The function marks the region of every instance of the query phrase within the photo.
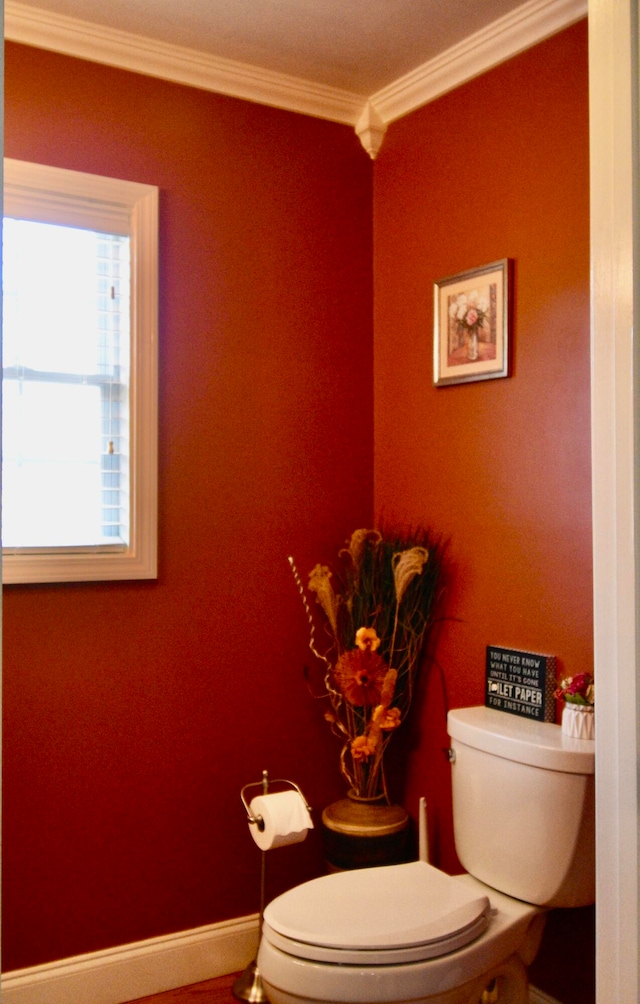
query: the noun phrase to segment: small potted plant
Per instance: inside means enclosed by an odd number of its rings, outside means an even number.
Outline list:
[[[554,697],[565,702],[562,712],[562,729],[563,733],[573,738],[584,739],[594,739],[595,735],[594,692],[594,677],[588,673],[580,673],[573,676],[563,678],[559,681]]]

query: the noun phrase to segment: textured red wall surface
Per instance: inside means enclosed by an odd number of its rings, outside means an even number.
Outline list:
[[[302,679],[308,657],[306,620],[286,558],[292,553],[304,574],[359,525],[370,523],[372,502],[372,311],[371,164],[350,128],[19,46],[8,44],[6,74],[6,155],[160,186],[160,495],[159,578],[154,582],[7,587],[4,592],[4,970],[8,970],[254,912],[259,906],[259,853],[249,835],[239,789],[268,769],[273,777],[293,777],[316,809],[342,793],[336,745]],[[270,855],[269,893],[319,872],[322,855],[317,831],[305,843]]]
[[[444,759],[446,708],[483,703],[485,652],[488,644],[553,654],[567,673],[593,669],[589,344],[589,215],[587,29],[584,21],[390,126],[374,170],[375,512],[395,521],[430,524],[449,539],[450,570],[446,615],[424,701],[403,741],[411,754],[404,784],[405,799],[412,812],[420,793],[429,797],[433,851],[444,868],[456,869],[450,816],[449,769]],[[432,386],[433,282],[506,257],[513,260],[513,364],[510,378],[444,387]]]
[[[12,45],[7,62],[7,155],[158,184],[161,190],[160,578],[154,583],[5,588],[4,969],[10,969],[248,913],[257,908],[258,854],[248,835],[237,793],[264,768],[299,781],[315,808],[341,793],[335,744],[300,681],[308,639],[285,559],[293,552],[302,571],[331,556],[350,531],[376,517],[401,524],[426,523],[450,539],[447,608],[431,670],[411,722],[390,747],[391,790],[415,814],[419,794],[429,798],[431,847],[436,863],[455,871],[446,759],[446,708],[482,702],[485,646],[493,643],[555,654],[567,672],[592,666],[589,422],[589,265],[586,23],[581,23],[390,126],[373,171],[350,129]],[[448,388],[432,387],[432,282],[505,256],[514,260],[514,352],[511,378]],[[271,892],[320,870],[317,832],[305,843],[270,855]],[[590,921],[574,911],[559,940],[583,948]],[[546,975],[535,983],[553,993],[561,970],[551,945],[542,954]],[[586,1004],[591,990],[573,979]]]

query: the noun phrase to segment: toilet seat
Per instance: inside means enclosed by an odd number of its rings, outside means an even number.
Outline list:
[[[416,861],[405,864],[342,872],[314,879],[288,891],[271,902],[265,910],[263,932],[265,938],[277,948],[298,958],[334,964],[379,965],[421,961],[442,956],[468,944],[480,936],[488,927],[490,912],[489,899],[425,862]]]

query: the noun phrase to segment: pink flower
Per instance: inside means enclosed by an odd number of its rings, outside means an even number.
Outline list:
[[[567,677],[562,679],[554,693],[555,699],[563,699],[570,703],[589,705],[593,705],[595,700],[594,683],[593,676],[588,673],[581,673],[571,677]]]
[[[567,689],[567,693],[574,695],[586,696],[586,692],[592,681],[592,679],[589,674],[581,673],[573,677]]]
[[[478,320],[478,313],[474,308],[470,308],[466,316],[466,323],[470,328],[477,324]]]

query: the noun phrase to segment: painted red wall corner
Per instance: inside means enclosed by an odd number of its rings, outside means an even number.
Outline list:
[[[498,645],[555,655],[567,673],[593,669],[590,419],[588,104],[587,27],[585,20],[391,125],[374,170],[375,512],[389,519],[434,526],[450,541],[446,612],[425,699],[404,742],[411,755],[404,787],[406,804],[414,814],[419,795],[428,796],[435,861],[450,871],[458,870],[451,824],[449,768],[444,756],[447,708],[484,703],[485,646]],[[433,288],[435,281],[507,257],[514,261],[512,374],[504,379],[441,387],[433,386]],[[594,992],[585,966],[575,982],[575,1001],[584,1004]]]
[[[370,522],[372,501],[372,312],[371,165],[350,128],[8,43],[5,86],[6,156],[150,183],[160,187],[160,483],[159,578],[154,582],[7,587],[4,592],[3,967],[11,970],[252,913],[258,909],[260,856],[249,834],[239,790],[266,770],[299,783],[313,807],[322,806],[342,792],[335,744],[307,691],[302,671],[308,656],[307,623],[286,557],[293,554],[303,574],[359,524]],[[319,872],[323,864],[318,831],[269,863],[269,894]]]

